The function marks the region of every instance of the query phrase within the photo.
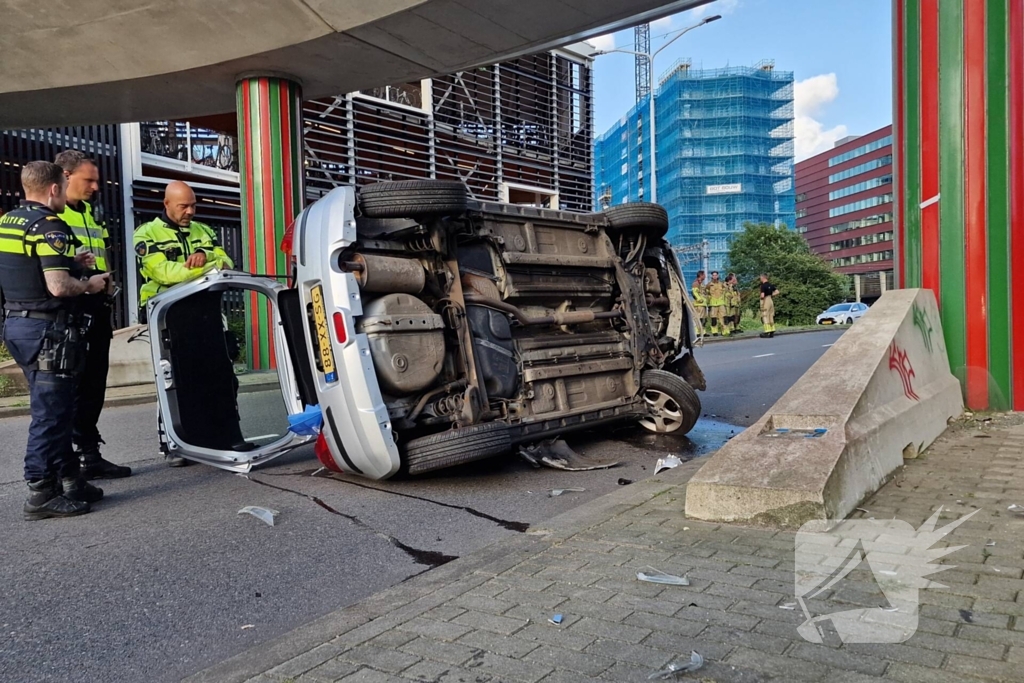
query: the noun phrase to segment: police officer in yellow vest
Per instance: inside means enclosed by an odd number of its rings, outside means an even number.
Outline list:
[[[100,444],[104,443],[96,426],[104,404],[109,362],[110,345],[113,332],[112,317],[112,297],[102,295],[81,298],[82,312],[91,318],[85,338],[87,349],[84,367],[78,382],[73,435],[75,447],[82,466],[82,476],[87,479],[120,478],[131,476],[131,468],[110,463],[101,456]],[[55,163],[62,167],[67,180],[65,209],[59,215],[68,227],[73,253],[91,253],[96,261],[87,274],[108,273],[109,237],[106,228],[96,218],[94,208],[90,202],[99,190],[99,170],[94,160],[78,150],[66,150],[57,155]]]
[[[140,292],[141,319],[145,320],[145,307],[149,299],[173,286],[196,278],[214,268],[223,270],[234,268],[233,262],[220,245],[212,228],[195,220],[196,196],[185,182],[172,181],[165,190],[163,215],[140,226],[135,230],[133,241],[143,280]],[[182,467],[191,463],[173,454],[164,454],[170,467]],[[223,426],[238,442],[244,442],[237,423]]]
[[[24,506],[24,518],[30,520],[74,516],[89,512],[91,503],[101,500],[103,492],[80,477],[80,463],[73,450],[72,434],[77,384],[85,353],[84,329],[86,321],[78,309],[83,295],[103,296],[109,284],[109,274],[84,275],[85,269],[94,266],[94,258],[89,254],[74,255],[70,231],[57,214],[64,209],[66,180],[60,166],[44,161],[32,161],[23,166],[21,178],[25,199],[20,207],[0,217],[0,285],[5,297],[4,343],[25,376],[29,386],[31,419],[25,457],[24,475],[30,492]]]
[[[729,336],[729,327],[726,321],[727,311],[727,304],[726,300],[727,290],[725,283],[721,281],[718,271],[712,271],[711,280],[707,287],[709,303],[709,313],[711,320],[711,330],[712,336]]]
[[[135,231],[133,240],[143,281],[140,293],[140,306],[144,308],[150,298],[174,285],[194,279],[214,268],[222,270],[234,268],[232,260],[220,245],[213,229],[194,219],[197,197],[185,182],[173,181],[166,187],[163,215],[138,227]]]

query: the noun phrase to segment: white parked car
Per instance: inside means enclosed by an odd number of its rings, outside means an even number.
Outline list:
[[[655,432],[686,434],[702,412],[696,392],[706,385],[692,354],[695,337],[678,260],[664,237],[669,226],[664,208],[653,204],[625,204],[600,213],[582,214],[471,200],[464,184],[438,181],[396,181],[361,188],[339,187],[301,212],[285,238],[294,264],[293,283],[229,271],[211,273],[152,298],[148,309],[161,419],[161,443],[168,453],[240,473],[317,437],[316,455],[327,468],[381,480],[401,471],[416,474],[512,452],[513,446],[630,419]],[[234,378],[226,352],[220,311],[224,301],[244,301],[266,321],[270,336],[250,336],[250,345],[269,350],[278,370],[286,411],[295,417],[314,405],[324,418],[319,436],[273,435],[240,439]]]
[[[868,305],[861,303],[845,303],[834,305],[817,316],[816,320],[816,324],[823,325],[840,325],[851,324],[856,320],[862,317],[868,311]]]

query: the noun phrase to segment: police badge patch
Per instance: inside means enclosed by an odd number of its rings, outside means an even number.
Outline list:
[[[68,245],[68,240],[67,236],[64,232],[54,231],[44,233],[44,238],[47,243],[53,250],[59,254],[64,255]]]
[[[144,242],[140,242],[135,246],[135,250],[138,256],[141,258],[146,256],[148,252],[147,246]]]

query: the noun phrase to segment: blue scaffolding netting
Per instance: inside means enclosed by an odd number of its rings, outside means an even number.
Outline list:
[[[692,69],[687,61],[679,61],[663,75],[655,95],[658,202],[666,207],[670,221],[669,241],[678,248],[694,247],[707,240],[710,253],[709,268],[722,271],[726,264],[730,239],[749,221],[795,226],[794,158],[794,73],[777,71],[770,60],[753,66],[703,70]],[[648,101],[646,97],[609,130],[596,139],[594,156],[596,208],[650,199]],[[687,278],[693,278],[701,263],[684,263]]]

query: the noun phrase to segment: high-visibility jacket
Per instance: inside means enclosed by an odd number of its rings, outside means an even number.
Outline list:
[[[135,231],[133,241],[143,281],[140,291],[140,305],[144,305],[150,298],[174,285],[194,279],[215,268],[221,270],[232,269],[234,265],[231,259],[220,245],[213,229],[197,221],[192,221],[188,227],[182,228],[174,224],[165,215],[139,226]],[[206,265],[201,268],[189,268],[184,264],[188,258],[199,251],[206,255]]]
[[[700,306],[707,306],[706,293],[706,286],[694,280],[691,291],[695,305]]]
[[[726,305],[726,286],[724,282],[720,281],[717,282],[713,281],[707,285],[708,294],[710,301],[710,306],[714,307]]]
[[[737,310],[740,308],[742,299],[741,294],[737,288],[733,285],[727,284],[726,306]]]
[[[92,207],[88,202],[82,201],[77,209],[68,204],[59,216],[70,229],[72,246],[71,255],[73,256],[78,247],[84,247],[96,257],[96,263],[93,269],[100,272],[108,272],[108,264],[109,235],[105,227],[96,221]]]

